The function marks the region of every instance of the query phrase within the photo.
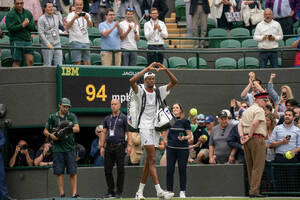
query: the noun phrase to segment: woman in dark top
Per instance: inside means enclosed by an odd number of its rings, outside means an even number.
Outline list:
[[[167,191],[173,191],[174,175],[176,160],[178,163],[179,174],[180,180],[180,197],[185,199],[186,181],[186,168],[188,160],[189,152],[188,144],[188,140],[192,138],[191,128],[190,123],[185,117],[183,110],[182,105],[176,102],[172,107],[172,111],[177,120],[174,126],[170,128],[167,138],[168,138],[167,147]]]

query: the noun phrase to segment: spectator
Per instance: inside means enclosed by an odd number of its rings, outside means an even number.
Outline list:
[[[111,8],[110,1],[112,0],[93,0],[93,2],[91,6],[91,10],[90,12],[94,23],[94,27],[98,28],[100,23],[105,21],[106,20],[105,18],[107,9]]]
[[[299,106],[298,102],[294,99],[287,99],[285,103],[286,109],[290,109],[293,110]],[[278,125],[279,125],[283,123],[284,121],[284,115],[282,115],[279,119],[277,126]]]
[[[235,0],[215,0],[215,5],[217,9],[215,10],[217,11],[216,14],[218,28],[222,28],[227,30],[229,35],[232,25],[232,23],[227,21],[227,19],[225,15],[226,12],[233,12],[233,8],[236,7],[236,3]]]
[[[144,33],[147,40],[148,48],[148,50],[164,50],[164,41],[168,36],[168,34],[166,26],[164,22],[158,19],[158,9],[154,8],[151,8],[150,13],[150,17],[151,17],[150,21],[149,21],[144,24]],[[147,52],[147,57],[148,65],[156,61],[156,62],[163,63],[164,57],[163,53],[158,53],[157,55],[153,52],[149,52],[148,54]],[[156,59],[156,55],[158,59],[157,61]]]
[[[175,103],[172,107],[172,111],[177,120],[175,124],[170,128],[168,133],[167,152],[167,190],[173,192],[174,179],[174,175],[176,162],[178,163],[179,174],[180,180],[180,198],[186,198],[186,183],[187,179],[186,174],[186,168],[188,160],[189,154],[188,140],[192,138],[190,123],[187,119],[184,118],[185,116],[182,105],[179,103]]]
[[[284,35],[292,35],[293,33],[293,17],[295,13],[295,2],[297,2],[297,0],[283,0],[279,1],[273,0],[266,0],[265,7],[268,8],[274,13],[274,17],[276,21],[278,21],[281,26]]]
[[[264,91],[262,87],[261,86],[261,81],[257,78],[255,76],[254,72],[250,72],[249,75],[249,83],[242,92],[241,94],[241,98],[247,102],[250,107],[253,103],[254,95],[260,92],[262,92]],[[251,88],[253,89],[251,90],[253,91],[249,92]]]
[[[62,10],[61,1],[59,0],[42,0],[41,6],[43,7],[41,8],[44,8],[46,3],[51,2],[53,3],[53,14],[57,16],[59,20],[60,24],[63,24],[63,20],[61,12],[62,12]],[[70,6],[70,8],[72,7],[74,6]]]
[[[284,115],[284,111],[286,110],[285,104],[286,100],[295,98],[293,96],[293,95],[292,91],[290,87],[286,85],[281,86],[281,93],[279,97],[278,93],[274,90],[273,85],[273,80],[276,76],[276,74],[275,73],[271,73],[270,78],[268,85],[268,90],[269,94],[272,98],[273,99],[276,106],[275,107],[275,111],[274,113],[277,118],[279,118],[279,116],[277,116],[277,111],[280,116],[283,115]]]
[[[298,51],[295,57],[294,66],[295,67],[300,67],[300,52]],[[299,35],[293,43],[292,46],[293,48],[297,48],[299,51],[300,47],[300,38]],[[300,19],[300,11],[298,11],[299,15],[299,21]],[[300,2],[299,3],[300,5]]]
[[[263,51],[259,52],[259,64],[261,68],[265,68],[268,62],[269,59],[270,61],[271,67],[275,68],[278,67],[278,55],[277,51],[272,50],[279,47],[278,42],[283,39],[283,35],[282,30],[280,25],[277,21],[273,20],[273,16],[272,11],[271,9],[266,9],[264,12],[264,21],[260,22],[256,27],[254,35],[254,40],[258,41],[258,48],[267,50],[269,51]]]
[[[134,22],[133,21],[133,17],[134,13],[132,8],[127,8],[126,11],[126,19],[120,23],[120,26],[122,30],[121,41],[121,47],[122,49],[131,50],[137,50],[137,47],[136,42],[140,40],[139,31],[139,26]],[[136,66],[137,56],[137,52],[122,52],[122,66]]]
[[[139,0],[122,0],[119,8],[118,11],[117,15],[122,18],[124,18],[126,15],[126,9],[131,8],[133,11],[133,20],[137,25],[139,22],[139,20],[142,16],[142,12],[140,2]]]
[[[111,102],[111,106],[112,114],[106,116],[104,120],[103,131],[100,141],[100,152],[102,157],[104,157],[104,167],[106,180],[108,189],[108,193],[106,194],[104,198],[110,198],[114,197],[118,198],[122,198],[123,187],[125,174],[124,164],[125,154],[125,135],[127,135],[128,141],[127,150],[127,154],[130,155],[131,151],[132,142],[131,137],[127,129],[127,120],[126,115],[120,112],[121,104],[118,99],[112,99]],[[115,194],[114,178],[113,177],[112,171],[115,164],[117,165],[117,190]],[[104,143],[106,144],[105,149],[104,148]]]
[[[235,158],[231,155],[235,150],[230,148],[227,143],[227,138],[233,126],[233,124],[228,123],[228,116],[226,112],[222,111],[218,113],[218,122],[219,124],[214,127],[211,132],[209,142],[209,163],[212,164],[216,164],[233,163],[235,162]]]
[[[152,8],[156,8],[158,13],[158,18],[159,20],[164,22],[165,20],[165,16],[167,13],[169,9],[167,4],[166,1],[167,0],[143,0],[142,3],[141,8],[146,19],[147,20],[151,19],[150,18],[151,16],[151,12]],[[150,17],[149,16],[150,13]]]
[[[3,147],[4,146],[6,141],[3,133],[1,129],[0,130],[0,199],[3,200],[12,200],[14,199],[9,196],[6,184],[5,170],[4,166],[4,162],[2,157],[2,153]]]
[[[247,29],[249,29],[250,33],[251,33],[254,28],[255,30],[256,24],[252,24],[250,18],[250,13],[253,12],[252,9],[262,9],[262,4],[261,0],[241,0],[238,2],[242,5],[238,5],[238,11],[240,6],[240,13],[243,20],[244,24]]]
[[[142,157],[143,152],[141,144],[141,140],[140,135],[141,134],[134,132],[131,133],[132,141],[132,150],[129,159],[129,164],[127,165],[139,165]]]
[[[203,114],[199,114],[197,117],[197,121],[198,125],[197,129],[193,132],[193,145],[190,147],[194,148],[196,155],[196,162],[197,164],[208,163],[209,153],[209,148],[208,143],[209,139],[209,135],[206,130],[205,117],[205,115]]]
[[[104,158],[102,155],[101,157],[99,145],[100,144],[99,140],[101,139],[101,136],[103,132],[103,127],[102,125],[98,125],[95,130],[95,133],[97,137],[92,141],[90,155],[93,159],[93,165],[96,166],[104,166]]]
[[[200,21],[201,34],[200,37],[206,37],[207,33],[207,24],[208,14],[210,13],[210,9],[208,0],[191,0],[189,13],[192,17],[192,31],[193,37],[199,37],[198,30],[198,25]],[[206,43],[205,40],[201,40],[199,44],[198,42],[200,41],[194,40],[194,48],[204,48]]]
[[[185,4],[185,7],[186,21],[187,35],[188,37],[192,37],[192,31],[193,33],[192,24],[192,15],[190,14],[190,10],[191,0],[184,0]]]
[[[66,35],[67,33],[68,35],[69,31],[66,26],[67,24],[67,16],[63,18],[63,25]],[[71,5],[69,8],[69,13],[74,12],[76,11],[74,10],[76,10],[74,5]]]
[[[266,123],[264,108],[266,104],[268,93],[259,93],[255,95],[255,103],[251,106],[244,112],[239,124],[238,123],[238,128],[239,134],[241,138],[241,143],[244,147],[244,153],[247,166],[248,176],[250,188],[249,194],[250,198],[259,198],[265,196],[260,194],[260,187],[261,179],[264,169],[265,164],[266,148],[265,144],[264,139],[267,135],[266,130],[267,130]]]
[[[118,21],[113,21],[115,16],[114,12],[112,8],[106,10],[106,21],[103,22],[99,24],[99,32],[100,32],[102,36],[101,41],[101,49],[118,50],[120,49],[120,45],[121,39],[120,41],[120,36],[124,36],[122,34],[122,30]],[[113,63],[113,53],[109,51],[101,51],[101,59],[102,65],[107,66],[115,65],[120,67],[121,63],[121,58],[122,52],[116,52],[115,55],[115,63]]]
[[[32,13],[33,17],[33,18],[35,22],[35,24],[43,13],[41,5],[39,0],[27,0],[25,1],[24,2],[24,8],[28,10]]]
[[[211,132],[211,131],[215,124],[215,120],[213,116],[209,115],[210,116],[206,116],[205,121],[206,130],[208,134],[209,136]]]
[[[38,30],[40,38],[42,45],[42,47],[47,47],[51,50],[43,49],[42,50],[43,59],[44,63],[44,66],[52,66],[52,62],[54,66],[61,65],[62,65],[62,50],[60,49],[54,49],[57,48],[61,48],[60,38],[59,33],[59,20],[57,16],[53,14],[54,10],[53,9],[53,3],[47,3],[45,4],[44,11],[45,9],[45,14],[40,17],[38,21]]]
[[[244,148],[240,141],[240,136],[238,132],[238,124],[234,125],[229,134],[227,138],[227,143],[230,148],[232,148],[232,151],[230,156],[234,157],[234,160],[236,160],[236,163],[245,163],[244,150]],[[247,109],[242,108],[239,112],[239,118],[243,118],[242,117],[243,112]]]
[[[298,162],[296,154],[300,151],[300,129],[295,126],[293,122],[295,115],[294,111],[290,109],[286,109],[284,117],[284,123],[275,127],[271,135],[270,140],[270,147],[275,148],[275,154],[276,152],[274,163],[296,163]],[[286,175],[284,176],[279,172],[283,169],[275,169],[276,173],[274,174],[277,176],[277,180],[280,179],[281,184],[277,185],[279,189],[290,188],[290,189],[295,187],[294,184],[296,180],[297,182],[296,176],[297,172],[295,167],[289,167]],[[291,152],[292,158],[288,158],[284,155],[289,151]]]
[[[69,34],[70,48],[75,48],[79,49],[83,48],[90,48],[90,42],[88,34],[88,27],[92,27],[93,26],[90,15],[88,13],[82,12],[83,6],[83,0],[75,0],[75,12],[69,13],[67,19],[67,24],[66,26],[69,31]],[[72,50],[71,52],[72,58],[72,62],[76,64],[76,65],[80,65],[82,60],[84,65],[90,65],[90,51],[88,50]]]
[[[35,26],[32,14],[29,10],[23,8],[24,3],[23,0],[14,0],[14,8],[9,11],[6,17],[6,26],[10,35],[10,46],[21,46],[32,47],[31,38],[31,32],[35,30]],[[13,60],[12,67],[16,67],[20,66],[25,56],[26,66],[33,66],[33,54],[34,52],[32,48],[11,48]]]
[[[15,151],[9,163],[9,167],[22,166],[33,166],[34,152],[30,147],[29,149],[28,143],[24,140],[20,140],[18,143],[18,144],[15,149]]]
[[[77,164],[86,164],[86,150],[84,146],[80,144],[77,143],[76,146],[76,160]]]
[[[77,118],[75,114],[70,112],[69,109],[71,106],[71,101],[67,98],[61,98],[59,105],[59,111],[54,113],[50,114],[44,128],[44,135],[48,138],[53,139],[52,151],[53,149],[53,173],[56,175],[59,188],[60,197],[65,197],[64,188],[64,176],[65,168],[67,168],[67,172],[70,176],[70,181],[72,192],[72,198],[78,198],[79,196],[77,192],[77,175],[76,152],[76,147],[74,135],[73,133],[79,133],[80,129]]]
[[[53,164],[52,144],[48,142],[46,143],[44,143],[36,153],[34,161],[34,165],[37,166],[52,166]]]

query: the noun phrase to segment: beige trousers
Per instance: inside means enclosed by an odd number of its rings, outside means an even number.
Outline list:
[[[206,37],[207,33],[207,20],[208,16],[205,12],[202,5],[197,5],[197,8],[195,12],[192,16],[192,28],[193,36],[195,37],[199,37],[198,32],[198,25],[200,19],[200,23],[201,33],[200,37]],[[200,42],[200,46],[201,48],[204,47],[205,41],[206,40],[201,40]],[[194,41],[196,42],[193,44],[197,45],[198,43],[198,41]]]
[[[113,64],[113,57],[112,52],[101,52],[101,59],[102,65],[107,66],[112,66]],[[119,52],[115,53],[115,66],[121,66],[121,58],[122,52]]]

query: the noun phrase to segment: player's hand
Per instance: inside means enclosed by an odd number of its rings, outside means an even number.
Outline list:
[[[157,68],[158,66],[157,71],[166,71],[167,69],[164,65],[158,62],[156,64]]]
[[[155,67],[157,63],[155,62],[151,63],[147,68],[147,72],[148,71],[154,70],[157,71],[157,67],[156,69]]]

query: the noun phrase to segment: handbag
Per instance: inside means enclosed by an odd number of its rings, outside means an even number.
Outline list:
[[[155,130],[158,131],[163,131],[167,130],[173,126],[175,124],[176,120],[173,114],[170,110],[165,101],[163,102],[162,102],[160,94],[159,89],[156,89],[156,97],[159,104],[159,109],[156,115],[155,122]]]
[[[251,9],[250,12],[250,20],[252,25],[255,25],[264,20],[264,12],[261,8],[260,10],[256,5],[255,8]]]
[[[241,21],[241,17],[240,12],[225,12],[225,15],[227,22],[237,22]]]

